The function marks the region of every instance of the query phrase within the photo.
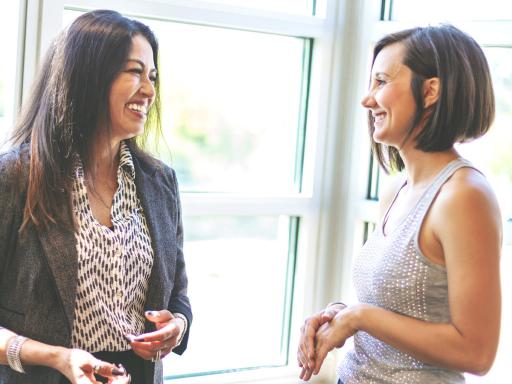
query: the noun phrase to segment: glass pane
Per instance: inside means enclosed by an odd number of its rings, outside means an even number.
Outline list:
[[[183,356],[171,355],[164,360],[164,376],[176,376],[201,374],[252,367],[282,365],[286,363],[286,347],[288,342],[287,313],[290,309],[286,303],[288,260],[290,236],[290,226],[293,220],[288,217],[185,217],[185,255],[189,280],[189,296],[193,307],[194,319],[187,351]]]
[[[246,7],[265,10],[295,14],[312,15],[315,0],[205,0],[214,3],[242,7]]]
[[[159,38],[161,46],[160,56],[164,130],[164,134],[172,155],[168,159],[163,151],[160,156],[175,168],[179,176],[181,189],[186,191],[274,193],[295,191],[294,183],[301,100],[302,66],[305,40],[265,34],[165,22],[149,21]]]
[[[16,77],[18,33],[19,7],[19,1],[9,1],[2,4],[2,10],[0,13],[0,28],[1,36],[8,37],[3,40],[3,46],[2,50],[4,59],[0,60],[0,148],[11,131],[14,121],[14,115],[16,106],[15,101],[15,83]]]
[[[510,64],[512,60],[512,49],[502,48],[485,48],[484,50],[491,68],[496,99],[496,119],[490,131],[483,137],[473,142],[457,146],[460,153],[471,161],[484,172],[491,184],[497,196],[501,207],[504,223],[505,236],[501,262],[503,275],[502,284],[503,302],[502,326],[499,351],[494,366],[487,376],[480,378],[470,376],[467,382],[484,383],[493,383],[506,382],[509,375],[512,352],[512,320],[512,299],[510,295],[512,288],[511,279],[507,277],[511,270],[510,265],[512,261],[512,202],[510,198],[512,194],[512,132],[510,128],[512,124],[512,68]]]
[[[432,0],[428,1],[420,0],[392,0],[391,20],[411,20],[434,21],[463,20],[512,20],[512,2],[500,0],[489,0],[485,1],[479,0]]]

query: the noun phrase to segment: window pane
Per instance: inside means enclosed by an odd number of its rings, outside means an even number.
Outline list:
[[[205,0],[213,3],[229,5],[241,7],[246,7],[265,10],[295,14],[312,15],[315,0]]]
[[[502,48],[485,48],[484,50],[491,68],[496,99],[496,119],[489,132],[483,137],[471,143],[460,145],[457,148],[461,154],[473,162],[477,167],[483,171],[492,185],[500,204],[504,222],[505,235],[501,261],[503,277],[502,282],[503,301],[502,326],[499,350],[495,363],[489,374],[482,378],[470,377],[467,382],[474,383],[493,383],[504,382],[509,376],[510,366],[510,359],[512,355],[512,324],[510,320],[512,316],[510,293],[512,289],[509,276],[512,256],[512,202],[510,198],[512,194],[512,132],[510,128],[512,124],[512,68],[510,64],[512,60],[512,49]]]
[[[302,39],[225,29],[164,22],[150,21],[151,26],[159,38],[161,46],[161,69],[164,133],[172,154],[171,158],[166,158],[165,151],[160,153],[162,158],[172,164],[178,174],[182,191],[192,191],[274,193],[295,191],[295,168],[297,161],[298,134],[303,135],[303,131],[299,129],[303,67],[303,57],[306,41]]]
[[[288,217],[185,217],[185,253],[189,283],[189,295],[195,315],[187,351],[183,356],[172,355],[164,360],[164,376],[179,376],[261,366],[285,365],[288,340],[287,317],[291,306],[288,296],[291,284],[287,280],[287,273],[292,274],[289,264],[289,252],[293,258],[294,238],[291,228],[295,220]]]
[[[2,10],[0,13],[0,26],[1,36],[8,37],[3,39],[3,58],[0,62],[0,147],[5,139],[11,130],[14,122],[15,104],[15,88],[17,57],[18,29],[19,11],[19,1],[10,1],[2,3]]]
[[[485,1],[477,0],[432,0],[428,1],[420,0],[392,0],[392,5],[391,16],[392,20],[413,20],[436,21],[459,20],[512,20],[512,2],[500,0],[489,0]]]

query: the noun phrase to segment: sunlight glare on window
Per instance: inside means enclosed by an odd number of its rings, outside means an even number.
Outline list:
[[[198,192],[245,192],[258,194],[271,193],[285,193],[295,191],[295,170],[300,119],[302,90],[304,39],[250,32],[166,22],[151,21],[150,25],[160,40],[161,87],[163,110],[164,136],[173,156],[168,158],[160,156],[177,170],[182,190]]]

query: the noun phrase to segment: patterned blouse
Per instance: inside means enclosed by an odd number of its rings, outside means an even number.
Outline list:
[[[100,224],[94,217],[89,203],[81,161],[77,159],[75,167],[72,204],[77,227],[75,235],[78,258],[78,282],[75,309],[75,319],[72,334],[72,346],[92,352],[103,351],[119,351],[131,349],[129,344],[122,336],[128,334],[138,335],[144,331],[144,307],[154,256],[146,219],[136,192],[135,171],[130,152],[126,144],[121,141],[120,152],[120,160],[117,175],[118,188],[114,196],[111,211],[112,229]]]

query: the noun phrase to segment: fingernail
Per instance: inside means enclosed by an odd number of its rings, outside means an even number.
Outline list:
[[[153,316],[158,316],[158,312],[152,311],[146,311],[146,315]]]
[[[116,376],[124,375],[125,373],[125,371],[123,370],[118,369],[120,368],[115,368],[112,370],[112,374]]]

